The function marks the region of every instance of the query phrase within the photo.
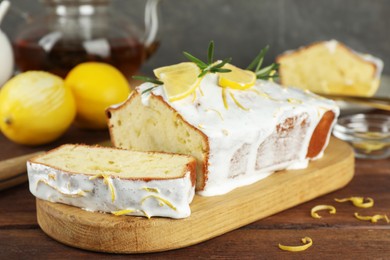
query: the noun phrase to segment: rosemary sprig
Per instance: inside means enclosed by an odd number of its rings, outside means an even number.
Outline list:
[[[141,76],[137,75],[139,76],[135,75],[137,76],[132,76],[133,79],[140,80],[145,82],[149,82],[155,84],[155,86],[149,88],[143,91],[142,91],[141,95],[145,94],[145,93],[149,92],[155,88],[159,85],[162,85],[163,83],[163,82],[156,79],[144,76]]]
[[[225,64],[231,62],[232,59],[230,58],[225,59],[217,63],[214,63],[214,43],[212,40],[209,44],[208,48],[207,57],[207,63],[195,57],[189,53],[187,52],[183,52],[184,56],[192,62],[196,64],[201,70],[201,72],[198,76],[198,77],[202,77],[208,73],[222,73],[231,72],[231,70],[222,68]]]
[[[163,82],[156,79],[144,76],[135,75],[137,76],[132,76],[133,79],[140,80],[145,82],[149,82],[157,85],[162,85],[163,83]]]
[[[157,87],[158,86],[154,86],[152,87],[151,87],[141,92],[141,96],[142,95],[153,90],[153,89]]]
[[[265,55],[267,52],[269,48],[268,44],[267,46],[260,51],[260,52],[250,64],[247,68],[247,70],[251,70],[251,71],[255,72],[257,78],[265,80],[277,78],[278,76],[277,71],[279,67],[279,64],[275,63],[273,63],[270,65],[263,68],[260,67],[262,66],[264,59]]]

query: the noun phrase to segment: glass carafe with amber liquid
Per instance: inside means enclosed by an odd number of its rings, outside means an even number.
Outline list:
[[[157,10],[158,0],[147,0],[145,14],[145,31],[141,31],[133,22],[110,7],[110,0],[41,0],[46,9],[45,15],[36,18],[22,27],[13,40],[16,63],[20,71],[35,70],[44,70],[65,77],[69,71],[79,63],[90,61],[95,61],[108,63],[116,67],[128,78],[135,74],[146,59],[156,50],[158,43],[156,36],[158,27]]]

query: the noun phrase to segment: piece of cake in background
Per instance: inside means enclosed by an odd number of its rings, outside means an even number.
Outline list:
[[[356,96],[373,96],[376,92],[380,84],[380,78],[383,67],[383,61],[368,54],[363,54],[355,51],[335,40],[327,41],[317,42],[300,48],[296,50],[288,51],[278,56],[276,60],[280,65],[279,71],[281,84],[285,86],[292,86],[312,91],[319,94],[349,95]]]
[[[224,194],[238,187],[253,183],[268,176],[273,172],[278,170],[298,168],[306,168],[309,160],[321,157],[328,143],[331,130],[339,114],[339,109],[333,101],[318,96],[310,92],[292,88],[284,88],[273,82],[262,80],[255,81],[252,87],[241,90],[219,86],[217,74],[208,73],[202,78],[192,94],[176,101],[169,100],[164,85],[157,86],[151,83],[145,83],[136,88],[126,102],[112,107],[107,110],[111,140],[115,147],[145,151],[160,151],[187,154],[197,158],[197,190],[200,195],[211,196]]]
[[[128,151],[119,149],[103,147],[80,145],[63,145],[58,148],[31,159],[27,162],[27,166],[30,190],[33,195],[41,199],[76,206],[88,211],[98,211],[111,213],[115,215],[130,215],[150,217],[157,216],[175,218],[184,218],[190,216],[191,211],[189,205],[195,195],[195,171],[196,163],[194,158],[184,155],[161,153]]]

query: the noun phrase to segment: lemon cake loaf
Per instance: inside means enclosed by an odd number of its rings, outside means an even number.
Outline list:
[[[36,197],[44,200],[72,205],[90,211],[108,212],[117,215],[130,215],[150,217],[157,216],[175,218],[184,218],[190,216],[190,209],[189,205],[195,194],[195,170],[196,164],[195,159],[189,156],[164,153],[129,151],[113,148],[70,144],[61,146],[44,154],[30,159],[27,164],[30,191]]]
[[[330,130],[339,114],[339,109],[333,101],[322,98],[308,91],[303,91],[293,88],[284,88],[270,81],[256,80],[251,87],[242,90],[220,87],[218,74],[209,73],[200,78],[200,82],[192,94],[173,102],[168,97],[164,85],[157,86],[148,82],[139,86],[124,103],[108,108],[107,113],[111,140],[116,147],[146,151],[160,151],[187,154],[197,158],[197,192],[204,196],[212,196],[226,193],[238,187],[253,183],[266,177],[275,171],[285,169],[306,168],[309,160],[320,158],[329,140]]]
[[[280,65],[279,74],[280,72],[280,80],[282,85],[298,87],[304,89],[308,89],[316,93],[323,94],[334,94],[364,96],[371,96],[375,94],[380,84],[380,78],[383,67],[383,62],[379,59],[367,54],[362,54],[352,50],[343,44],[335,40],[327,41],[317,42],[297,50],[287,52],[278,56],[277,61]]]

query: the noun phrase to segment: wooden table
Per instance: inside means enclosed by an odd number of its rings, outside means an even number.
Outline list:
[[[94,257],[98,259],[110,257],[117,258],[178,258],[182,259],[193,258],[235,258],[277,259],[284,258],[311,259],[328,258],[333,257],[347,259],[390,259],[390,224],[381,221],[375,224],[354,219],[353,213],[359,211],[362,215],[385,214],[390,215],[390,159],[377,161],[357,159],[356,164],[356,175],[348,187],[272,216],[255,222],[239,229],[200,244],[181,249],[166,252],[138,255],[113,255],[90,252],[69,247],[57,242],[44,234],[38,225],[36,219],[35,199],[29,192],[27,183],[0,192],[0,259],[66,259]],[[0,161],[18,155],[49,148],[65,142],[79,142],[83,140],[88,143],[94,143],[107,139],[108,135],[106,131],[95,132],[81,131],[73,128],[61,139],[54,144],[42,147],[28,148],[11,143],[0,134]],[[374,207],[369,209],[359,209],[348,203],[338,204],[333,198],[342,198],[351,196],[359,196],[372,197],[375,201]],[[301,237],[310,236],[313,240],[313,246],[303,252],[294,253],[282,251],[277,247],[279,243],[290,245],[299,245]],[[313,219],[310,215],[310,210],[314,205],[329,204],[334,205],[337,209],[337,215],[330,215],[322,211],[323,219]]]

